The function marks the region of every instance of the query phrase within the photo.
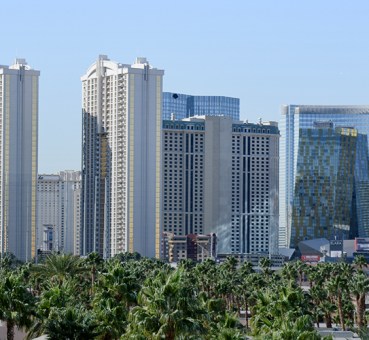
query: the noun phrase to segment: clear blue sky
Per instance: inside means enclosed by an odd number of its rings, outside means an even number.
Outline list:
[[[307,104],[369,104],[369,0],[280,0],[276,1],[218,0],[154,1],[96,0],[47,0],[20,1],[2,0],[0,7],[0,64],[11,64],[16,57],[25,57],[31,66],[41,71],[40,86],[39,144],[39,173],[47,173],[80,168],[81,124],[81,90],[80,77],[100,54],[106,54],[113,60],[124,63],[132,63],[136,56],[146,56],[153,66],[165,69],[164,90],[203,95],[223,95],[241,98],[241,117],[255,122],[260,116],[265,120],[279,120],[280,105],[292,103]]]

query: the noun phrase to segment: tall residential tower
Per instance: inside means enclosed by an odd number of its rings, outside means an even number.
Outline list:
[[[24,59],[17,59],[13,66],[0,66],[0,249],[1,253],[10,252],[22,260],[31,260],[36,254],[36,212],[37,182],[38,142],[38,85],[40,72],[30,68]]]
[[[107,258],[123,251],[137,252],[150,257],[160,257],[160,237],[161,161],[160,157],[162,114],[162,79],[164,71],[153,68],[145,58],[137,58],[133,65],[122,64],[111,61],[105,56],[100,56],[98,60],[90,67],[82,78],[83,134],[82,139],[82,194],[81,253],[86,254],[95,251]]]

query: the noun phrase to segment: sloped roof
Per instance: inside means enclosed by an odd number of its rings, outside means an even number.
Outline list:
[[[320,256],[324,255],[320,252],[322,246],[325,246],[328,251],[329,249],[329,241],[325,238],[321,238],[319,239],[315,239],[303,241],[298,242],[298,247],[300,251],[301,255],[316,255]]]

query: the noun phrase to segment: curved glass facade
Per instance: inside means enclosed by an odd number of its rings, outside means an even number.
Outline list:
[[[197,96],[182,94],[167,92],[163,92],[163,120],[170,120],[173,113],[175,119],[178,120],[198,115],[215,116],[223,115],[231,118],[234,120],[239,120],[240,110],[240,101],[238,98],[234,98],[222,96]]]
[[[295,180],[294,185],[294,194],[292,211],[291,238],[290,247],[296,247],[299,241],[323,237],[328,239],[341,238],[353,238],[358,235],[358,226],[361,226],[361,236],[368,236],[369,216],[363,212],[368,211],[369,196],[363,195],[369,187],[368,171],[368,147],[366,135],[358,134],[356,129],[348,128],[310,128],[299,130],[299,145]]]
[[[357,129],[358,133],[367,135],[361,138],[367,139],[369,132],[369,106],[329,106],[307,105],[288,105],[282,107],[282,118],[279,125],[281,133],[280,150],[280,220],[279,244],[281,248],[290,246],[292,223],[292,211],[294,196],[296,172],[299,147],[300,129],[312,129],[315,124],[322,125],[327,124],[333,127],[348,127]],[[359,225],[359,234],[363,232],[363,227]],[[360,171],[365,172],[365,168],[361,164]]]

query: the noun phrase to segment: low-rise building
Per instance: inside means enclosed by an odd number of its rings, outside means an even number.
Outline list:
[[[169,262],[178,262],[186,259],[190,259],[196,262],[200,262],[208,258],[214,259],[216,256],[216,234],[198,235],[194,234],[184,235],[176,235],[172,233],[164,232],[162,240],[162,253],[163,251],[162,257]]]

